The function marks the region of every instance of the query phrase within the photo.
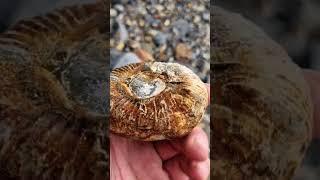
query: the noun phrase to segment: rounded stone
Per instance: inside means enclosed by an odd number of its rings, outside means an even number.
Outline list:
[[[111,74],[110,89],[110,107],[111,105],[110,128],[111,132],[134,139],[146,141],[152,141],[166,139],[171,139],[184,136],[191,132],[192,129],[199,124],[205,112],[206,107],[208,103],[208,93],[205,84],[191,70],[184,66],[176,63],[150,62],[152,63],[142,63],[132,64],[113,70]]]

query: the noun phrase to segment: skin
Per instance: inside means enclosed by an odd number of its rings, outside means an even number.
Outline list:
[[[209,152],[209,144],[207,134],[200,128],[196,127],[188,136],[178,139],[170,141],[167,140],[154,142],[141,142],[132,140],[112,134],[110,134],[110,179],[113,180],[169,180],[205,180],[208,178],[210,169]],[[208,92],[209,90],[209,84],[208,86]]]

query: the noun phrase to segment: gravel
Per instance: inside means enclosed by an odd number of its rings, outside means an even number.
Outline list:
[[[210,0],[181,1],[161,0],[136,0],[134,1],[112,1],[110,13],[111,33],[112,37],[110,41],[111,49],[116,49],[122,52],[132,52],[136,48],[143,48],[153,55],[157,61],[170,62],[174,61],[183,64],[187,66],[197,73],[204,82],[208,82],[210,71],[210,17]],[[175,54],[177,45],[182,43],[190,48],[190,53],[192,57],[187,62],[184,58],[176,59]]]

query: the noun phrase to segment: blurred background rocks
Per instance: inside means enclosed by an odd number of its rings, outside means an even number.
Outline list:
[[[211,3],[240,14],[248,19],[249,19],[259,26],[273,39],[284,47],[287,51],[289,55],[300,67],[320,70],[320,1],[316,0],[235,0],[215,0]],[[298,170],[297,174],[294,180],[320,180],[320,140],[314,140],[309,149],[305,158],[302,168]]]
[[[186,65],[199,75],[204,82],[209,82],[209,75],[210,65],[209,61],[210,55],[210,4],[208,0],[186,0],[182,1],[178,0],[174,1],[170,0],[128,0],[124,1],[112,1],[110,12],[110,27],[111,37],[110,41],[111,49],[111,54],[117,54],[127,52],[132,52],[138,49],[143,49],[154,56],[156,61],[169,62],[177,62]]]

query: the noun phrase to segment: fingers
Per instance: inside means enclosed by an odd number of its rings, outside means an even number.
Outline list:
[[[155,141],[154,146],[160,157],[163,161],[165,161],[172,158],[180,153],[177,149],[175,149],[169,141],[158,141],[160,142],[156,142]]]
[[[209,175],[210,171],[210,162],[208,157],[209,151],[209,146],[208,139],[204,131],[200,128],[196,128],[186,137],[178,140],[170,141],[162,141],[158,142],[154,145],[158,152],[161,158],[164,162],[163,167],[167,172],[171,179],[180,180],[190,179],[197,180],[206,180]]]
[[[183,162],[181,158],[183,158],[180,156],[173,157],[175,158],[169,160],[164,163],[164,168],[167,172],[170,178],[170,179],[177,180],[188,180],[190,179],[189,175],[186,174],[184,170],[183,170],[181,166],[181,162]]]
[[[170,159],[180,153],[184,154],[186,157],[192,160],[199,161],[203,161],[207,159],[209,155],[209,144],[207,136],[204,131],[200,128],[196,127],[188,136],[184,138],[171,141],[163,141],[155,142],[154,145],[159,155],[163,161]]]
[[[204,131],[201,128],[197,127],[188,135],[188,136],[185,140],[184,145],[184,149],[183,151],[185,156],[189,159],[199,161],[203,161],[207,159],[208,158],[209,150],[209,144],[207,136]]]
[[[191,163],[191,167],[188,168],[191,169],[187,172],[190,172],[189,176],[196,180],[205,180],[209,177],[210,171],[210,160],[208,159],[205,161],[204,161],[196,163]]]
[[[203,161],[207,159],[209,155],[209,144],[208,139],[206,134],[201,128],[197,127],[193,129],[193,130],[188,136],[182,139],[179,139],[171,141],[172,146],[176,149],[177,152],[181,152],[182,153],[189,159],[197,161]]]
[[[203,161],[207,159],[209,155],[209,145],[208,138],[206,134],[201,128],[197,127],[192,130],[192,132],[186,137],[170,141],[162,141],[156,142],[155,141],[154,146],[162,160],[165,161],[181,153],[185,155],[188,158],[192,160],[199,161]]]
[[[181,155],[180,156],[176,156],[176,157],[165,162],[164,165],[165,170],[167,171],[171,179],[180,180],[188,179],[197,180],[206,180],[209,175],[210,171],[210,163],[209,159],[208,159],[204,161],[194,161],[187,159],[185,156]]]
[[[186,161],[180,161],[181,166],[183,171],[191,178],[189,179],[196,180],[206,180],[210,173],[210,160],[208,159],[204,161],[194,161],[190,162]]]

